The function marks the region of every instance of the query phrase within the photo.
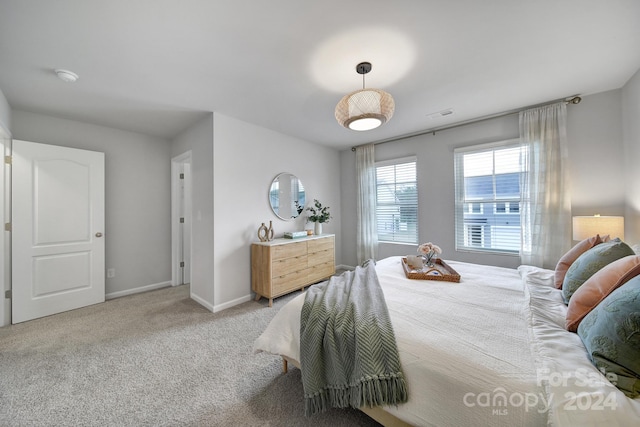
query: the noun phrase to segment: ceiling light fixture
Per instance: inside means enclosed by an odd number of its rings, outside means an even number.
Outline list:
[[[56,69],[55,72],[59,78],[65,82],[70,83],[76,82],[78,80],[79,76],[75,73],[71,71],[62,69]]]
[[[390,120],[394,113],[395,107],[395,103],[392,96],[388,93],[382,90],[376,89],[365,89],[365,74],[371,71],[372,65],[368,62],[362,62],[356,66],[357,73],[363,75],[363,89],[351,93],[343,97],[337,105],[335,111],[336,120],[344,127],[352,130],[361,131],[365,131],[375,129]]]

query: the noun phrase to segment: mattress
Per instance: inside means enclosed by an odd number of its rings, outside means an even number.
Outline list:
[[[472,425],[502,426],[581,425],[632,425],[640,423],[640,401],[629,399],[609,382],[590,362],[578,336],[563,329],[566,310],[559,291],[553,287],[553,271],[526,266],[515,269],[447,261],[462,277],[459,283],[406,279],[399,257],[392,257],[377,262],[376,269],[395,332],[403,371],[407,381],[409,401],[399,406],[382,408],[397,418],[415,426],[449,426]],[[254,344],[254,350],[267,352],[284,357],[299,365],[300,311],[305,298],[303,293],[285,305]]]

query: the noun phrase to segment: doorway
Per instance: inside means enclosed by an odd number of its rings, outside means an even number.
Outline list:
[[[189,284],[191,280],[191,230],[192,218],[191,177],[191,165],[192,159],[191,150],[172,158],[171,172],[172,194],[171,198],[172,210],[171,214],[172,230],[172,285],[176,286],[184,284]]]

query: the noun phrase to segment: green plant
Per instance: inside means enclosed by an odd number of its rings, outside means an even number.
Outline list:
[[[314,222],[324,223],[328,223],[331,216],[329,211],[329,207],[323,207],[320,202],[316,199],[314,199],[314,206],[307,207],[307,210],[311,212],[311,215],[308,216],[309,221]]]

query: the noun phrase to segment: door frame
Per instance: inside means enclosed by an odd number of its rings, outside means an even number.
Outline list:
[[[5,293],[11,290],[11,233],[5,229],[5,224],[11,223],[11,170],[10,165],[5,162],[5,157],[12,155],[12,139],[11,134],[1,121],[0,123],[0,145],[2,157],[0,171],[0,202],[2,206],[0,209],[0,226],[2,230],[2,237],[0,240],[0,327],[10,325],[11,323],[11,298],[5,298]]]
[[[172,282],[172,286],[176,286],[183,283],[180,277],[179,256],[181,251],[180,214],[181,207],[180,204],[180,185],[179,176],[185,164],[192,165],[192,152],[190,150],[172,158],[171,163],[171,224]],[[190,176],[188,176],[185,185],[185,193],[186,215],[190,217],[185,219],[185,225],[191,228],[191,195]],[[192,237],[189,242],[189,253],[192,254]],[[185,267],[189,268],[188,276],[191,277],[191,262]]]

